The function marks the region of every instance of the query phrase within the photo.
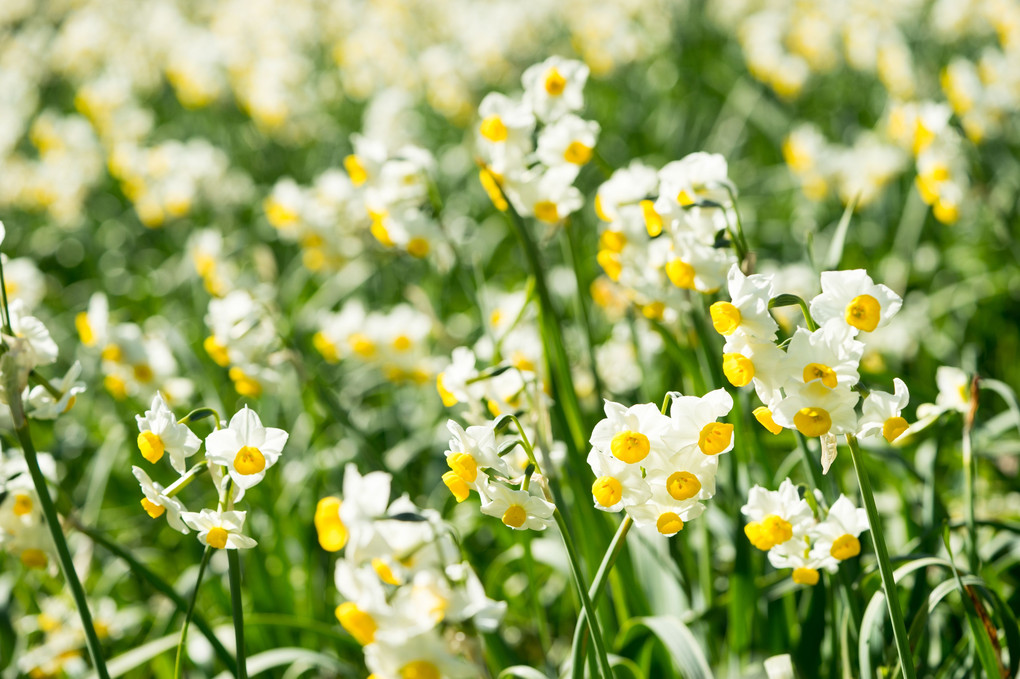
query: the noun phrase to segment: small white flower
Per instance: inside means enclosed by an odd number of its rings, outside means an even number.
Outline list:
[[[870,526],[865,509],[855,507],[847,497],[841,495],[837,501],[831,506],[826,519],[813,527],[810,532],[812,541],[811,552],[812,558],[820,559],[833,558],[840,561],[859,555],[861,546],[858,538],[862,532],[869,530]]]
[[[745,526],[745,534],[754,546],[765,551],[793,540],[805,538],[808,530],[815,521],[810,505],[800,497],[797,487],[787,478],[776,491],[770,491],[758,485],[749,490],[748,501],[741,509],[741,513],[749,519],[749,523]]]
[[[626,506],[643,503],[651,497],[651,490],[642,475],[640,466],[626,463],[592,448],[587,457],[587,461],[596,477],[592,487],[592,493],[595,507],[603,511],[616,512]]]
[[[709,311],[716,331],[725,336],[740,332],[762,340],[775,340],[778,325],[769,312],[768,303],[774,294],[772,277],[761,274],[746,276],[741,272],[739,266],[734,263],[727,275],[727,283],[731,301],[727,302],[722,301],[712,304]]]
[[[481,505],[481,513],[500,518],[505,525],[516,530],[543,530],[551,524],[555,506],[527,491],[510,489],[500,484],[492,483],[486,489],[487,501]]]
[[[864,349],[864,344],[853,339],[856,333],[851,327],[836,319],[831,319],[814,332],[802,327],[798,327],[787,349],[786,370],[791,377],[806,383],[817,379],[831,389],[837,386],[852,387],[860,380],[858,369]]]
[[[257,414],[246,406],[232,417],[228,427],[212,432],[206,439],[207,459],[211,462],[227,467],[230,477],[237,486],[243,489],[251,488],[264,478],[266,469],[274,465],[279,459],[289,436],[287,432],[281,429],[263,426]]]
[[[531,107],[537,117],[544,122],[549,123],[555,121],[565,114],[580,110],[583,105],[583,89],[590,71],[588,66],[579,61],[568,60],[554,56],[530,67],[522,74],[522,84],[524,88],[524,102]]]
[[[86,388],[85,383],[78,380],[81,370],[81,364],[76,361],[71,367],[58,385],[54,385],[57,390],[61,392],[61,398],[55,399],[42,385],[33,387],[28,396],[28,416],[37,419],[56,419],[59,415],[68,411],[74,405],[77,395],[84,392]]]
[[[136,415],[136,421],[140,432],[137,438],[137,444],[144,458],[153,463],[159,462],[165,452],[169,454],[171,464],[178,473],[185,473],[185,459],[196,453],[201,444],[200,440],[186,425],[178,423],[175,416],[161,394],[157,392],[152,401],[149,409],[142,415]]]
[[[891,443],[908,428],[908,423],[901,415],[902,409],[906,407],[909,400],[909,394],[906,384],[898,378],[894,378],[894,393],[890,394],[886,392],[876,390],[869,393],[863,403],[863,411],[860,423],[860,437],[869,437],[881,433],[884,438]]]
[[[537,157],[541,162],[550,167],[567,164],[578,166],[585,165],[591,158],[600,130],[599,124],[594,121],[588,121],[572,114],[567,114],[554,123],[543,128],[538,137]]]
[[[855,433],[857,429],[857,418],[854,408],[859,398],[858,394],[843,386],[828,388],[819,378],[805,384],[792,378],[784,387],[787,396],[771,409],[774,421],[780,426],[790,429],[795,428],[807,437],[819,437],[825,434],[839,434]]]
[[[21,300],[14,300],[9,303],[8,311],[10,319],[10,324],[14,337],[24,339],[27,344],[26,360],[30,362],[32,367],[52,364],[56,361],[58,354],[58,348],[44,324],[38,319],[27,314],[24,304]]]
[[[820,277],[822,292],[810,302],[810,314],[820,326],[835,318],[853,328],[853,332],[862,331],[869,332],[888,323],[889,319],[898,311],[902,303],[901,298],[885,285],[876,285],[863,269],[846,271],[835,271],[823,272]]]
[[[169,497],[164,494],[164,489],[160,484],[153,482],[143,469],[132,465],[132,473],[138,481],[145,497],[141,504],[146,513],[152,518],[157,518],[165,512],[170,527],[184,534],[190,533],[187,525],[181,520],[181,515],[187,511],[182,502],[175,497]]]
[[[188,526],[198,532],[198,538],[202,544],[219,549],[247,549],[258,545],[255,540],[240,533],[247,513],[243,511],[227,511],[219,512],[203,508],[200,512],[184,512],[180,516]]]

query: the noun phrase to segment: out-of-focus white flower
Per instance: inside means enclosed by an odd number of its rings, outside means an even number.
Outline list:
[[[589,67],[583,63],[554,56],[526,69],[522,76],[522,84],[524,88],[524,100],[532,109],[540,120],[547,123],[553,122],[565,114],[580,110],[584,105],[583,90],[589,74]]]

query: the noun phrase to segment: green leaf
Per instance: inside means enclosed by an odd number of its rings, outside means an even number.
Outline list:
[[[175,632],[142,645],[116,657],[107,662],[107,667],[111,679],[124,675],[150,661],[159,655],[171,649],[176,647],[178,639]],[[97,674],[93,672],[87,675],[85,679],[96,679]]]
[[[631,619],[621,631],[616,643],[618,650],[640,635],[641,627],[652,633],[665,647],[676,668],[685,679],[712,679],[713,675],[706,659],[696,639],[687,626],[677,618],[664,616],[650,616]]]
[[[848,203],[840,220],[828,250],[825,261],[825,266],[827,270],[833,270],[837,269],[842,258],[846,237],[851,219],[858,200],[855,198]]]
[[[522,665],[518,665],[505,668],[498,674],[497,679],[507,679],[511,677],[516,677],[520,679],[549,679],[545,674],[531,667]]]
[[[943,537],[946,548],[950,555],[950,563],[964,603],[964,608],[968,624],[978,657],[987,677],[1005,677],[1005,671],[999,654],[994,647],[985,624],[988,615],[980,615],[984,611],[979,609],[980,603],[971,587],[965,585],[961,576],[952,559],[953,555],[950,544],[948,526],[946,526]]]
[[[255,676],[268,670],[280,667],[292,667],[296,665],[302,665],[310,669],[318,668],[351,676],[355,675],[354,669],[349,665],[332,656],[323,653],[295,647],[286,647],[263,652],[252,656],[247,659],[248,676]],[[216,679],[231,679],[231,675],[226,672],[217,675]]]

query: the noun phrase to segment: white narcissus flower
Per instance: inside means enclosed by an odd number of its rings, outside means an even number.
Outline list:
[[[573,114],[567,114],[554,123],[543,128],[538,137],[537,157],[541,162],[550,167],[566,164],[581,166],[589,162],[601,128],[597,122],[585,120]]]
[[[219,549],[247,549],[258,545],[255,540],[241,533],[247,512],[242,511],[224,511],[220,512],[203,508],[200,512],[185,512],[181,514],[181,518],[187,525],[198,533],[198,538],[202,544]]]
[[[971,386],[972,378],[966,373],[958,368],[950,366],[940,366],[936,372],[935,379],[939,390],[935,404],[921,404],[917,409],[917,419],[933,418],[946,411],[956,411],[965,414],[971,409]]]
[[[542,122],[551,123],[568,113],[580,110],[584,105],[583,89],[590,72],[589,67],[580,61],[564,59],[556,55],[526,69],[522,76],[522,84],[524,88],[523,100]]]
[[[669,394],[672,401],[670,411],[671,429],[665,438],[667,444],[675,450],[697,447],[698,451],[706,456],[713,456],[730,451],[733,446],[733,425],[715,421],[729,413],[733,405],[732,397],[723,389],[717,389],[702,397],[684,396],[677,392]]]
[[[870,528],[866,510],[857,507],[846,497],[842,495],[830,508],[826,519],[814,526],[810,532],[812,540],[811,553],[812,558],[823,559],[830,557],[842,561],[858,555],[861,550],[859,535]]]
[[[76,396],[86,390],[85,382],[77,381],[82,369],[80,362],[76,361],[69,369],[59,384],[54,386],[61,394],[60,398],[56,399],[41,385],[32,388],[28,396],[28,416],[37,419],[55,419],[72,408],[76,400]]]
[[[500,518],[505,525],[516,530],[543,530],[551,524],[555,506],[525,490],[514,490],[497,483],[487,485],[486,492],[488,499],[481,506],[481,513]]]
[[[732,333],[723,348],[722,367],[724,375],[733,386],[742,387],[752,383],[757,394],[761,401],[770,407],[781,398],[781,389],[787,378],[786,367],[787,354],[773,342],[738,333]]]
[[[908,428],[908,423],[901,415],[909,400],[909,393],[906,384],[898,378],[894,378],[894,393],[890,394],[886,392],[876,390],[871,392],[864,400],[859,434],[862,438],[876,435],[880,433],[890,444]]]
[[[595,212],[602,221],[611,223],[624,222],[624,231],[646,232],[644,213],[646,209],[653,209],[654,198],[658,192],[659,180],[657,170],[634,160],[629,166],[615,171],[610,178],[599,187],[595,201]]]
[[[651,490],[642,475],[640,465],[628,464],[592,448],[586,459],[596,477],[591,488],[596,509],[615,513],[624,507],[645,502],[651,495]]]
[[[858,331],[870,332],[886,324],[899,309],[902,303],[901,298],[885,285],[875,284],[864,269],[846,271],[836,271],[822,272],[820,279],[822,292],[810,302],[810,314],[820,326],[831,320],[837,319]]]
[[[771,409],[775,423],[787,429],[796,429],[806,437],[819,437],[826,434],[854,434],[857,430],[857,418],[854,408],[859,398],[858,394],[843,386],[829,388],[819,378],[805,384],[792,378],[784,387],[787,396]]]
[[[574,165],[563,165],[543,170],[540,166],[506,179],[505,187],[507,194],[520,216],[533,216],[540,221],[549,224],[557,224],[568,216],[582,207],[584,202],[581,192],[572,184],[577,175],[578,167]]]
[[[602,454],[631,465],[651,466],[663,466],[666,460],[673,452],[665,442],[665,438],[670,432],[673,425],[670,418],[662,414],[654,404],[640,404],[629,407],[607,400],[605,404],[606,418],[595,425],[589,443]],[[652,460],[645,460],[652,455]]]
[[[721,205],[729,204],[728,192],[725,187],[730,184],[727,175],[727,163],[722,155],[703,152],[694,152],[679,160],[670,162],[659,171],[660,185],[660,194],[655,203],[655,209],[659,214],[679,216],[683,210],[704,200],[710,200]]]
[[[749,523],[744,527],[745,534],[754,546],[764,551],[770,550],[797,537],[803,537],[814,520],[811,508],[807,501],[801,498],[797,487],[787,478],[776,491],[770,491],[756,484],[749,492],[748,501],[741,509],[741,513],[749,519]]]
[[[164,494],[164,488],[159,484],[152,481],[145,471],[136,466],[132,466],[132,472],[139,483],[144,496],[140,503],[147,514],[152,518],[157,518],[165,513],[170,527],[184,534],[188,534],[189,530],[180,516],[187,511],[183,503],[175,497],[169,497]]]
[[[290,434],[281,429],[263,426],[257,414],[246,406],[232,417],[227,428],[212,432],[206,439],[207,460],[226,467],[231,478],[236,485],[243,489],[251,488],[264,478],[266,469],[274,465],[279,459]]]
[[[853,339],[855,332],[852,328],[837,320],[831,319],[814,332],[802,327],[798,327],[787,348],[786,370],[792,379],[808,382],[819,380],[829,388],[854,386],[860,379],[858,369],[864,350],[864,344]]]
[[[495,420],[485,425],[472,426],[464,430],[455,420],[449,420],[447,426],[453,436],[445,453],[447,463],[451,470],[466,483],[471,485],[484,484],[486,477],[482,469],[489,468],[508,479],[514,475],[507,462],[498,453],[494,427]]]
[[[27,314],[24,304],[21,300],[15,300],[10,302],[8,309],[11,329],[14,337],[25,340],[27,348],[25,358],[33,367],[52,364],[56,361],[58,354],[58,348],[44,324],[38,319]]]
[[[714,328],[723,336],[728,336],[739,332],[761,340],[775,341],[778,325],[769,312],[768,306],[770,299],[774,296],[772,276],[758,274],[746,276],[741,272],[739,266],[735,264],[730,268],[727,277],[727,284],[731,302],[720,301],[713,303],[709,309]]]
[[[153,464],[159,461],[165,453],[169,455],[172,467],[179,473],[185,473],[186,458],[196,453],[201,444],[200,439],[185,425],[177,422],[176,418],[164,399],[161,393],[157,392],[152,401],[149,409],[142,415],[136,415],[136,421],[140,432],[137,438],[137,445],[144,458]]]
[[[482,101],[479,107],[479,115],[481,119],[478,129],[478,142],[492,172],[502,175],[510,171],[518,171],[524,168],[526,156],[531,153],[533,146],[532,136],[535,126],[535,117],[529,107],[500,93],[490,93]]]
[[[469,679],[478,676],[478,668],[463,657],[451,652],[448,642],[441,637],[437,631],[432,630],[410,638],[401,639],[399,643],[391,643],[381,639],[365,648],[365,662],[370,672],[376,676],[383,678],[434,679]]]

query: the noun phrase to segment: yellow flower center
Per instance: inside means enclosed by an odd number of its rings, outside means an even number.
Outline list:
[[[490,142],[496,143],[505,141],[508,137],[508,130],[499,115],[491,115],[482,120],[479,129],[482,136]]]
[[[346,545],[348,538],[348,531],[339,517],[341,502],[338,497],[328,496],[321,499],[317,504],[314,518],[314,522],[320,546],[325,550],[331,552],[339,551]]]
[[[763,551],[767,551],[772,546],[763,535],[762,527],[760,522],[751,522],[745,525],[744,530],[745,534],[754,547]]]
[[[809,363],[804,369],[802,374],[803,380],[806,383],[816,379],[820,379],[823,385],[831,389],[837,388],[837,377],[835,372],[831,367],[816,363]]]
[[[684,526],[682,519],[675,512],[665,512],[659,516],[656,522],[656,527],[659,532],[664,535],[672,535],[682,530]]]
[[[91,346],[96,342],[95,334],[89,322],[88,313],[83,311],[77,314],[75,318],[75,326],[81,341],[86,346]]]
[[[430,251],[430,245],[428,240],[422,237],[412,237],[406,245],[407,253],[416,258],[421,259],[427,256]]]
[[[48,562],[48,558],[45,552],[39,549],[30,548],[22,551],[20,558],[23,565],[27,568],[44,568]]]
[[[551,201],[545,200],[536,203],[533,207],[535,217],[541,221],[546,223],[555,224],[559,219],[559,214],[557,204]]]
[[[682,206],[686,207],[694,204],[695,200],[687,190],[681,190],[677,196],[677,202]]]
[[[700,432],[698,445],[702,452],[707,455],[715,455],[720,453],[728,447],[732,439],[734,425],[726,423],[713,422],[704,426]]]
[[[337,345],[330,340],[323,332],[319,331],[314,334],[312,340],[314,348],[320,353],[327,362],[336,364],[339,360],[339,351]]]
[[[873,296],[865,294],[856,297],[848,304],[845,310],[845,319],[848,324],[865,332],[873,331],[877,326],[880,320],[881,306]]]
[[[814,586],[819,582],[819,571],[813,568],[803,567],[799,567],[794,570],[792,574],[793,581],[797,584]]]
[[[222,367],[226,367],[230,362],[227,347],[217,341],[214,335],[210,335],[203,341],[203,346],[208,355],[212,358],[215,363]]]
[[[476,461],[471,454],[464,453],[455,453],[447,457],[447,461],[449,468],[467,483],[472,483],[477,479],[478,467]]]
[[[146,383],[152,380],[154,376],[153,369],[147,364],[144,363],[133,366],[133,376],[140,382]]]
[[[693,473],[686,471],[673,472],[667,479],[666,484],[667,491],[671,497],[678,501],[682,501],[687,500],[695,496],[700,492],[702,485],[698,478]]]
[[[834,541],[830,550],[830,554],[835,558],[842,561],[858,555],[862,549],[858,538],[849,534],[844,534]]]
[[[882,435],[890,443],[900,436],[908,427],[907,421],[902,417],[897,416],[888,418],[884,423],[882,429]]]
[[[774,435],[778,435],[782,431],[782,427],[775,423],[772,413],[767,406],[760,406],[753,411],[753,415],[758,422],[765,428]]]
[[[431,662],[424,660],[415,660],[403,666],[399,672],[400,679],[440,679],[441,674],[436,665]]]
[[[412,347],[412,340],[406,335],[400,334],[392,342],[393,348],[397,351],[402,352],[406,351]]]
[[[665,270],[668,277],[673,284],[677,287],[691,290],[695,289],[695,270],[691,265],[679,259],[674,259],[665,264]]]
[[[487,168],[483,168],[479,174],[479,178],[484,190],[485,190],[493,204],[499,211],[506,211],[508,208],[508,204],[501,191],[502,176],[493,172]]]
[[[627,430],[617,433],[611,441],[611,452],[614,457],[626,463],[636,463],[644,459],[650,453],[650,444],[647,436],[639,432]]]
[[[755,374],[754,366],[750,359],[738,353],[727,353],[723,355],[723,372],[729,382],[736,387],[743,387],[750,383]]]
[[[510,506],[509,506],[502,516],[502,522],[506,525],[513,528],[519,528],[523,526],[527,518],[526,510],[520,505],[515,504]]]
[[[349,337],[348,342],[351,348],[355,353],[364,358],[372,358],[376,352],[376,344],[368,337],[362,333],[354,333]]]
[[[594,201],[594,209],[598,218],[603,221],[608,222],[612,221],[606,213],[605,213],[602,201],[601,196],[597,195]]]
[[[592,148],[579,141],[572,141],[567,147],[564,152],[563,157],[566,162],[578,165],[584,165],[591,159],[592,153]]]
[[[610,250],[603,249],[598,252],[597,257],[597,262],[611,280],[618,281],[622,271],[622,264],[619,260],[618,254]]]
[[[228,536],[228,531],[220,526],[216,526],[209,530],[206,536],[206,544],[217,549],[221,549],[226,548]]]
[[[595,499],[598,504],[604,507],[610,507],[616,504],[621,500],[623,491],[622,485],[619,480],[608,476],[603,476],[596,479],[592,486],[592,492]]]
[[[400,580],[396,577],[391,568],[382,558],[373,558],[371,564],[378,577],[385,583],[396,586],[402,584]]]
[[[143,457],[151,463],[156,463],[163,457],[165,450],[164,444],[160,436],[154,433],[150,429],[140,433],[137,437],[137,445]]]
[[[610,230],[606,230],[600,235],[599,244],[600,249],[615,253],[621,253],[627,243],[627,237],[623,232]]]
[[[662,320],[665,309],[665,304],[659,301],[654,301],[641,307],[642,315],[649,319],[656,320]]]
[[[799,410],[794,416],[794,424],[798,431],[805,436],[810,437],[819,437],[829,432],[832,425],[831,417],[827,411],[821,408],[806,407]]]
[[[335,614],[342,627],[362,646],[373,643],[377,629],[377,625],[371,615],[361,610],[353,602],[346,602],[339,605],[335,610]]]
[[[662,232],[663,226],[663,219],[654,208],[654,201],[646,199],[640,202],[646,229],[650,237],[656,237]]]
[[[153,519],[160,517],[165,513],[165,507],[151,501],[147,498],[142,498],[140,503],[146,513]]]
[[[257,447],[247,446],[243,446],[237,453],[234,460],[234,467],[237,472],[243,475],[249,475],[256,474],[263,471],[266,466],[266,461],[264,456]]]
[[[784,543],[793,537],[792,525],[787,521],[781,517],[773,514],[765,517],[761,522],[762,536],[771,543],[771,546],[779,545]]]
[[[355,186],[359,186],[365,183],[368,178],[368,174],[361,161],[357,155],[352,154],[345,157],[343,164],[352,182]]]
[[[246,374],[240,367],[234,366],[228,371],[228,375],[232,381],[235,389],[240,395],[253,397],[261,395],[262,390],[261,383],[256,379]]]
[[[451,407],[458,403],[458,399],[446,388],[444,383],[445,373],[439,373],[436,380],[436,387],[438,392],[445,407]]]
[[[33,503],[30,496],[24,493],[20,493],[15,496],[13,508],[14,515],[19,516],[23,516],[28,514],[32,511]]]
[[[455,471],[450,471],[442,474],[442,480],[458,502],[463,502],[470,495],[470,487]]]
[[[547,72],[544,83],[544,90],[551,96],[560,96],[566,88],[567,81],[554,66]]]
[[[104,386],[113,397],[118,400],[122,400],[126,398],[127,394],[127,385],[122,379],[114,375],[107,375],[104,379]]]
[[[104,360],[116,363],[120,362],[123,356],[123,352],[119,346],[115,344],[109,344],[101,351],[101,358]]]
[[[732,334],[739,326],[742,318],[739,309],[731,303],[722,301],[711,304],[710,311],[713,326],[718,333],[725,336]]]

